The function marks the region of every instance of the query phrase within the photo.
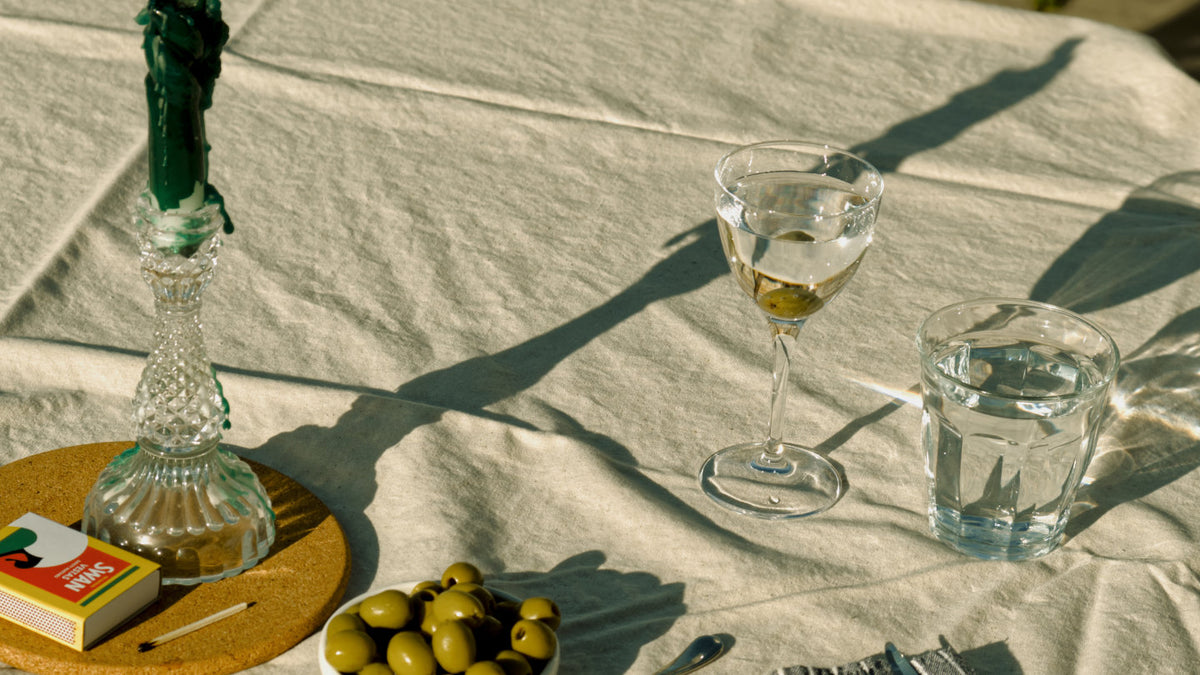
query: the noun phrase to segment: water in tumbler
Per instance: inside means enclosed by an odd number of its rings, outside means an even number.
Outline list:
[[[1069,505],[1090,456],[1091,441],[1106,399],[1101,368],[1089,359],[1048,344],[979,334],[968,334],[941,346],[931,360],[935,373],[926,368],[923,377],[926,401],[923,425],[931,525],[938,537],[980,558],[1021,559],[1043,555],[1057,545],[1069,515]]]

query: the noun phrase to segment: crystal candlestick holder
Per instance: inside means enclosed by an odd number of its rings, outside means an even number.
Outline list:
[[[220,580],[252,567],[266,555],[275,538],[275,516],[266,492],[248,464],[219,445],[228,409],[204,347],[200,317],[201,295],[214,275],[223,219],[217,204],[188,212],[156,210],[147,194],[141,195],[134,216],[143,274],[155,297],[155,343],[133,398],[133,420],[136,426],[136,445],[115,458],[101,473],[85,501],[82,529],[88,534],[161,564],[164,583],[185,585]]]

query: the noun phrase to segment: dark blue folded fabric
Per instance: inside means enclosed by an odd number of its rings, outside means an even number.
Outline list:
[[[879,653],[856,662],[834,667],[791,666],[776,670],[770,675],[899,675],[899,671],[893,668],[885,654]],[[909,657],[910,663],[919,675],[974,675],[974,671],[950,645],[943,645],[943,647]]]

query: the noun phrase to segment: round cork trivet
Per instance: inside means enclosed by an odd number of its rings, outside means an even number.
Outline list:
[[[164,585],[157,601],[85,652],[79,652],[5,620],[0,620],[0,661],[34,673],[170,673],[216,675],[236,672],[271,660],[318,630],[339,604],[346,589],[350,569],[347,543],[342,529],[326,506],[298,483],[271,468],[246,459],[265,488],[276,514],[276,539],[267,556],[254,567],[232,578],[191,586]],[[40,453],[0,467],[0,526],[30,511],[77,529],[86,496],[100,471],[132,442],[86,444]],[[137,650],[140,644],[241,602],[254,602],[250,608],[227,619],[144,652]]]

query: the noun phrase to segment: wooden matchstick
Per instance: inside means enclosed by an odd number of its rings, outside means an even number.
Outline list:
[[[167,642],[191,633],[236,614],[254,605],[256,602],[243,602],[164,634],[147,642],[141,643],[138,648],[138,652],[145,652]]]

